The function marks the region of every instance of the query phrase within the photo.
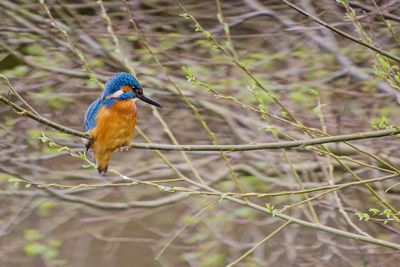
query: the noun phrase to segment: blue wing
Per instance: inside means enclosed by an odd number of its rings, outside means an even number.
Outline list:
[[[94,128],[96,123],[96,117],[100,109],[103,105],[101,97],[100,97],[93,102],[91,104],[88,108],[85,114],[84,127],[84,131],[86,132]]]
[[[84,131],[86,132],[92,129],[96,126],[96,118],[98,113],[101,108],[101,107],[105,106],[108,108],[118,100],[114,99],[103,99],[101,95],[100,97],[93,102],[91,104],[88,108],[85,114],[84,127]]]

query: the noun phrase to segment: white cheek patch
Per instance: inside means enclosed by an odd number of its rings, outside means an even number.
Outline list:
[[[118,90],[112,94],[106,97],[107,99],[118,98],[123,94],[124,94],[124,91],[120,89],[121,90]]]

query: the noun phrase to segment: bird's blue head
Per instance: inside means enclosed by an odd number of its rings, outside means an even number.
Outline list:
[[[162,108],[162,106],[156,102],[147,97],[143,95],[143,90],[139,82],[130,74],[125,72],[117,73],[113,76],[106,82],[102,96],[102,98],[111,102],[114,102],[118,100],[123,100],[137,98],[147,103],[151,104],[160,108]]]

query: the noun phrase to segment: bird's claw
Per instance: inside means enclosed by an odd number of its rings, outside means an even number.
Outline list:
[[[126,145],[121,147],[118,149],[122,152],[127,152],[129,150],[129,146]]]

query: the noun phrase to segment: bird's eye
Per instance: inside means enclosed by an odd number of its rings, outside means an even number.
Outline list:
[[[143,89],[141,88],[135,88],[134,91],[136,94],[143,94]]]

